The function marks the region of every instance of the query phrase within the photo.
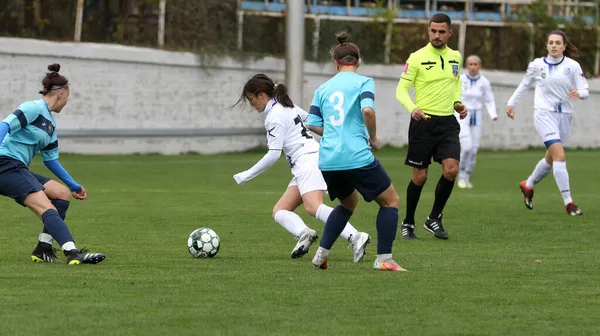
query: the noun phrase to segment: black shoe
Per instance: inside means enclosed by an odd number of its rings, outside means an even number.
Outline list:
[[[65,263],[57,257],[55,253],[57,250],[53,248],[51,244],[40,243],[35,249],[32,253],[31,257],[32,261],[36,262],[55,263]]]
[[[424,225],[424,228],[431,233],[437,238],[442,239],[448,239],[449,237],[448,233],[445,231],[442,225],[442,215],[441,215],[436,219],[432,219],[428,217]]]
[[[96,264],[104,260],[107,257],[103,254],[99,253],[90,253],[85,249],[80,250],[82,251],[74,250],[68,251],[64,251],[65,256],[67,256],[67,262],[69,265],[86,264]]]
[[[405,224],[403,220],[401,228],[401,232],[403,239],[408,240],[412,240],[416,239],[415,230],[414,232],[415,226],[414,224]]]

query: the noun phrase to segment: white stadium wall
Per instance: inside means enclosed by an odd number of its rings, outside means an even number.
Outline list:
[[[0,98],[1,117],[8,115],[21,102],[38,98],[41,80],[48,64],[56,62],[62,65],[61,73],[70,78],[72,90],[69,104],[57,118],[61,152],[96,154],[154,153],[173,154],[188,152],[211,153],[246,150],[264,144],[265,140],[261,115],[253,114],[250,109],[228,108],[237,100],[245,80],[254,73],[263,72],[280,81],[284,80],[285,60],[271,58],[245,62],[229,59],[212,60],[204,62],[195,54],[104,44],[82,43],[61,43],[26,39],[0,38],[0,84],[4,91]],[[523,74],[494,71],[483,71],[492,84],[498,108],[499,119],[494,123],[485,115],[481,147],[493,149],[517,149],[542,146],[534,129],[532,119],[533,93],[528,94],[516,108],[516,121],[509,120],[503,112],[505,104],[520,81]],[[406,145],[409,114],[395,99],[395,89],[403,66],[366,65],[360,67],[360,73],[374,78],[376,83],[376,102],[378,117],[378,133],[384,143],[399,146]],[[590,80],[590,99],[577,103],[569,147],[600,148],[600,79]],[[333,69],[330,64],[305,63],[304,100],[296,103],[308,110],[314,90],[332,75]]]

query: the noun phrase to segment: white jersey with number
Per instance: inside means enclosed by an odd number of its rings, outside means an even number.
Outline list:
[[[319,151],[319,144],[313,137],[309,129],[304,125],[309,113],[296,106],[292,108],[285,107],[272,99],[267,105],[265,111],[266,117],[264,122],[267,133],[267,142],[269,150],[282,150],[291,166],[295,164],[299,157],[305,154],[311,153],[315,153]]]
[[[567,113],[573,113],[573,104],[568,97],[570,89],[576,89],[579,93],[581,99],[586,99],[589,95],[589,88],[580,65],[577,61],[565,56],[560,59],[555,59],[548,57],[538,58],[531,62],[528,67],[527,72],[519,86],[508,102],[507,106],[514,106],[528,88],[535,86],[534,109],[548,112]]]

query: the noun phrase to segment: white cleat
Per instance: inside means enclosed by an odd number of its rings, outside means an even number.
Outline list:
[[[305,255],[309,250],[313,242],[315,242],[318,238],[317,232],[313,229],[307,228],[301,234],[296,245],[291,253],[291,258],[294,259],[299,258]]]
[[[459,180],[457,184],[458,187],[462,189],[466,188],[468,187],[467,182],[466,182],[463,180]]]
[[[328,262],[327,257],[323,257],[319,250],[318,250],[315,255],[312,261],[312,263],[315,268],[324,269],[328,269]]]
[[[376,259],[373,266],[375,270],[386,271],[402,271],[406,272],[407,270],[403,268],[399,265],[392,259],[391,258],[384,261],[380,261]]]
[[[471,181],[467,181],[466,184],[467,184],[467,188],[471,189],[472,187],[473,189],[473,185],[469,182]]]
[[[363,232],[358,232],[355,237],[353,236],[351,240],[352,242],[350,246],[352,247],[354,257],[353,262],[356,263],[360,262],[364,258],[365,254],[365,250],[366,246],[370,243],[371,237],[367,233]]]

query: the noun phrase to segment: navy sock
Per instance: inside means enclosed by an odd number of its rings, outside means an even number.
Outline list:
[[[431,212],[429,218],[435,219],[439,218],[439,216],[442,212],[450,196],[454,186],[454,182],[447,179],[442,175],[436,187],[435,194],[435,199],[433,207]]]
[[[379,210],[376,221],[377,232],[378,234],[377,250],[377,254],[392,254],[392,246],[396,236],[398,224],[399,217],[397,208],[387,207],[381,207]]]
[[[42,218],[43,224],[44,222],[44,227],[48,232],[58,243],[61,246],[67,242],[72,242],[74,241],[70,232],[68,228],[64,222],[60,217],[59,213],[54,209],[50,209],[43,213]]]
[[[407,188],[406,209],[406,215],[403,223],[410,224],[416,223],[414,217],[423,187],[417,185],[411,180]]]
[[[66,213],[70,204],[70,201],[60,199],[56,199],[51,202],[55,207],[57,210],[59,215],[63,221],[64,221],[66,217]],[[38,242],[38,248],[42,248],[47,249],[50,244],[43,242]],[[49,233],[46,227],[44,225],[43,232],[43,233],[48,234],[50,234]]]
[[[66,217],[66,213],[69,207],[70,203],[70,201],[60,199],[56,199],[51,202],[57,210],[59,215],[63,221],[64,221]]]
[[[337,205],[333,210],[329,216],[326,222],[322,238],[320,242],[320,247],[330,250],[333,245],[335,241],[342,232],[353,213],[349,210],[345,208],[341,205]]]

